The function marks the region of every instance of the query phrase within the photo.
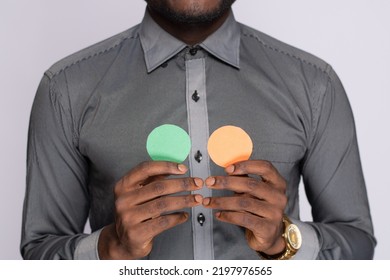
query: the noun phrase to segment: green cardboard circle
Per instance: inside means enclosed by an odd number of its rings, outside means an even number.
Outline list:
[[[159,161],[169,161],[179,163],[183,162],[187,157],[190,151],[191,147],[191,141],[189,136],[186,131],[179,127],[175,125],[168,124],[164,124],[154,129],[149,135],[147,139],[146,148],[148,153],[152,160]]]

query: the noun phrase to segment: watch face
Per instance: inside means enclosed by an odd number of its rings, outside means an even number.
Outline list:
[[[287,238],[289,243],[293,249],[297,250],[301,247],[302,241],[302,237],[300,232],[297,226],[293,224],[291,224],[287,227],[286,232]]]

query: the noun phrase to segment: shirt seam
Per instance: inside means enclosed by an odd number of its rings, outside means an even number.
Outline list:
[[[206,125],[207,136],[209,137],[209,122],[207,98],[206,76],[206,70],[205,59],[201,59],[201,61],[203,68],[204,75],[203,84],[205,91],[205,105],[203,109],[204,111],[204,115],[208,117],[207,118],[205,125]],[[210,244],[209,244],[211,252],[212,259],[215,259],[214,251],[214,247],[213,222],[212,212],[211,210],[211,214],[210,223],[211,233]],[[206,159],[206,164],[209,175],[210,173],[210,159],[208,159],[207,161]],[[212,190],[210,194],[212,197]]]
[[[86,61],[95,57],[97,57],[107,53],[117,48],[123,44],[126,40],[131,39],[135,39],[139,37],[139,36],[138,32],[136,35],[129,36],[124,38],[120,41],[114,45],[102,50],[98,51],[95,52],[77,60],[65,66],[59,70],[55,72],[54,73],[49,70],[45,72],[50,73],[50,77],[51,79],[57,76],[63,72],[64,71],[82,62]]]
[[[315,125],[315,130],[312,131],[312,135],[310,135],[310,140],[308,144],[307,154],[304,158],[304,163],[302,167],[302,173],[304,173],[308,163],[308,160],[311,156],[313,151],[310,148],[314,145],[316,145],[315,141],[316,135],[318,132],[318,124],[319,126],[318,122],[316,126]],[[314,114],[314,110],[317,110],[318,114],[316,115],[320,116],[322,109],[323,111],[324,101],[325,97],[329,89],[329,87],[333,84],[329,76],[328,82],[327,80],[327,85],[323,94],[322,99],[319,103],[318,106],[314,107],[314,104],[312,104],[313,108],[313,116]],[[327,126],[328,125],[331,114],[330,113],[327,117],[326,124],[324,129],[321,134],[317,137],[320,139],[325,131]],[[312,117],[313,125],[315,121],[319,121],[319,116],[318,118]],[[333,105],[333,101],[332,99],[332,103]]]
[[[74,145],[78,147],[78,135],[76,135],[76,126],[75,119],[73,115],[72,104],[70,98],[69,89],[68,78],[65,72],[64,73],[64,80],[67,93],[67,100],[69,108],[68,109],[70,119],[72,126],[72,140]]]
[[[61,100],[63,97],[62,93],[58,90],[57,89],[57,83],[55,79],[50,79],[50,85],[49,90],[50,98],[50,102],[54,112],[56,122],[61,128],[62,132],[67,140],[69,140],[66,134],[66,129],[63,123],[60,119],[61,111],[66,112],[65,108],[62,103]],[[70,140],[73,141],[73,132],[70,133],[72,134]],[[54,104],[58,104],[59,108],[58,110]]]
[[[300,61],[306,64],[319,70],[328,76],[329,79],[330,77],[329,72],[328,72],[330,67],[329,64],[326,63],[326,67],[324,68],[321,67],[298,56],[286,51],[280,49],[276,47],[270,45],[266,43],[262,40],[256,36],[252,34],[246,33],[243,30],[243,36],[249,37],[254,39],[264,46],[265,47],[271,50],[290,57]]]

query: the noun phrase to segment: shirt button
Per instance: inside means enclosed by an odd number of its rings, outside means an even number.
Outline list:
[[[189,52],[192,56],[196,55],[196,54],[198,50],[198,48],[196,47],[192,47],[194,48],[190,48]]]
[[[197,220],[200,225],[203,226],[203,225],[205,221],[206,220],[204,215],[202,214],[204,213],[200,213],[197,217]]]
[[[201,98],[200,97],[198,93],[196,89],[192,96],[192,98],[195,102],[199,102],[197,101]]]
[[[194,157],[197,162],[200,163],[203,158],[202,153],[198,150]]]

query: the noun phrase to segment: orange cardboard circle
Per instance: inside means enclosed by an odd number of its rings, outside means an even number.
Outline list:
[[[208,143],[208,152],[213,162],[222,167],[226,167],[237,162],[247,160],[250,158],[253,148],[253,144],[251,139],[249,135],[242,129],[238,127],[234,126],[223,126],[214,131],[210,137]]]

